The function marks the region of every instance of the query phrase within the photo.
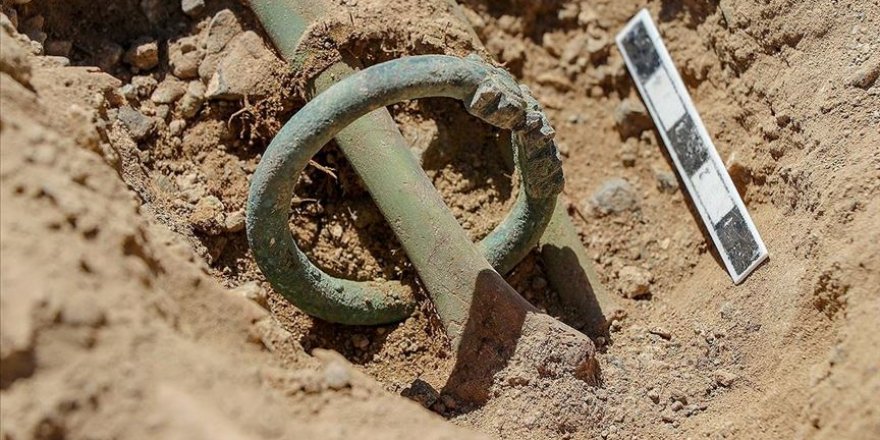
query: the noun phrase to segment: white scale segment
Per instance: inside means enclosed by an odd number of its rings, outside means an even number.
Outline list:
[[[632,77],[655,123],[667,149],[733,281],[738,284],[769,256],[767,250],[715,148],[648,11],[642,9],[615,38]]]

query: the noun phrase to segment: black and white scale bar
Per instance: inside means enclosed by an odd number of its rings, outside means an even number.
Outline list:
[[[768,252],[740,198],[713,144],[648,11],[642,9],[616,37],[617,44],[675,165],[716,246],[733,281],[738,284],[768,256]]]

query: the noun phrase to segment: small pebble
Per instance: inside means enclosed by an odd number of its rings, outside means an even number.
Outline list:
[[[199,15],[204,11],[205,7],[205,0],[181,0],[181,9],[186,15],[191,17],[195,17]]]
[[[198,50],[195,37],[185,37],[170,45],[168,56],[173,75],[184,80],[199,78],[198,69],[203,57],[202,51]]]
[[[870,61],[858,69],[856,73],[850,81],[851,85],[859,88],[866,89],[870,88],[877,80],[880,75],[880,60],[876,60],[872,62]]]
[[[117,44],[109,41],[100,42],[94,50],[93,48],[95,64],[105,72],[111,72],[118,64],[122,57],[124,52],[123,48]]]
[[[187,90],[185,83],[171,76],[169,76],[156,87],[150,98],[155,104],[171,104],[175,102],[185,94]]]
[[[43,16],[38,14],[29,18],[22,23],[20,30],[32,40],[40,44],[44,44],[49,36],[43,30],[45,19]]]
[[[649,331],[650,334],[653,334],[658,336],[666,340],[670,340],[672,337],[671,333],[660,327],[655,327],[650,330]]]
[[[214,16],[209,23],[202,45],[209,54],[219,53],[234,36],[242,32],[242,28],[237,18],[233,12],[228,9],[223,9]]]
[[[557,142],[556,145],[558,153],[563,157],[569,157],[570,153],[570,148],[569,150],[568,144],[564,143]]]
[[[329,388],[335,390],[339,390],[350,386],[351,382],[351,375],[347,366],[339,361],[333,360],[326,365],[323,372],[324,381]]]
[[[643,131],[653,128],[653,123],[644,106],[640,101],[631,98],[627,98],[622,100],[615,110],[614,117],[619,132],[626,138],[640,135]]]
[[[626,142],[621,145],[620,149],[618,154],[622,164],[626,167],[631,167],[635,165],[638,153],[638,143],[637,139],[633,138],[629,138]]]
[[[137,92],[135,88],[132,84],[126,84],[119,88],[119,93],[127,99],[125,100],[131,101],[136,100],[138,96],[137,97]]]
[[[175,119],[170,122],[169,127],[169,133],[173,136],[178,136],[182,134],[186,126],[186,122],[179,119]]]
[[[137,4],[139,3],[141,10],[151,24],[155,26],[162,22],[165,17],[166,9],[166,0],[140,0]]]
[[[622,178],[613,178],[604,182],[600,188],[593,194],[589,201],[589,206],[584,209],[599,217],[610,214],[636,210],[638,209],[638,202],[636,193],[632,185]],[[588,209],[591,205],[592,209]]]
[[[720,316],[724,319],[731,319],[736,312],[736,310],[732,303],[728,301],[722,303],[719,309]]]
[[[159,50],[157,41],[148,38],[141,38],[134,42],[131,48],[125,54],[124,61],[138,69],[144,71],[149,70],[157,66],[159,61]]]
[[[199,231],[212,235],[218,235],[225,231],[224,206],[222,202],[215,196],[207,196],[199,200],[189,218],[190,223]]]
[[[141,75],[132,77],[131,84],[134,88],[138,98],[147,98],[155,91],[158,85],[158,81],[153,77],[149,75]]]
[[[155,116],[163,120],[167,120],[168,116],[170,113],[170,106],[165,104],[161,104],[163,105],[158,105],[155,110]]]
[[[226,100],[237,101],[247,96],[253,99],[258,99],[271,93],[264,81],[265,77],[277,74],[277,69],[282,67],[276,56],[266,45],[263,39],[256,33],[252,31],[247,31],[236,36],[226,45],[221,58],[217,64],[207,83],[205,98],[211,100]]]
[[[729,387],[735,382],[738,377],[737,375],[726,370],[720,369],[722,370],[716,370],[713,374],[713,378],[717,384],[723,387]]]
[[[123,106],[118,111],[117,118],[125,127],[131,136],[136,141],[141,141],[155,132],[155,121],[149,117],[129,106]]]
[[[205,88],[204,84],[197,80],[196,80],[189,83],[187,90],[180,102],[179,109],[182,116],[187,119],[190,119],[196,116],[201,109],[204,101]]]
[[[635,266],[625,266],[618,272],[619,292],[625,298],[638,299],[643,297],[650,293],[650,286],[653,276],[650,272]]]
[[[341,238],[344,232],[343,227],[338,224],[333,224],[330,228],[329,230],[330,234],[333,238],[337,239]]]
[[[230,233],[235,233],[244,230],[246,222],[246,216],[244,210],[239,210],[230,214],[226,216],[225,225],[226,231]]]
[[[678,188],[678,182],[675,175],[671,172],[662,170],[655,170],[655,176],[657,183],[657,188],[661,191],[667,193],[671,193],[675,192]]]

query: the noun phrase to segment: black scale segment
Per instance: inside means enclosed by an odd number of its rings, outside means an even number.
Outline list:
[[[651,39],[648,34],[644,24],[640,22],[634,26],[632,30],[623,38],[623,44],[629,58],[636,70],[640,80],[644,83],[661,65],[660,58]]]
[[[708,159],[708,148],[704,143],[692,118],[688,112],[671,128],[667,132],[670,143],[688,177],[692,176]]]
[[[714,227],[717,235],[733,267],[738,274],[743,273],[758,256],[760,252],[759,247],[747,225],[739,209],[735,207],[722,218]]]

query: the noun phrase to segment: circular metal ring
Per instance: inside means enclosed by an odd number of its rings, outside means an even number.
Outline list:
[[[370,111],[405,100],[429,97],[450,97],[462,101],[470,113],[498,127],[511,130],[515,164],[521,177],[521,187],[515,205],[505,218],[479,245],[483,254],[498,272],[507,272],[534,247],[549,220],[563,184],[562,169],[553,139],[554,133],[538,104],[523,86],[519,86],[505,70],[489,65],[476,56],[464,58],[438,55],[426,55],[398,59],[370,67],[341,80],[313,99],[289,120],[269,145],[252,178],[247,205],[247,235],[257,263],[275,290],[304,312],[327,321],[356,325],[373,325],[403,320],[413,311],[415,303],[407,287],[398,282],[356,281],[330,276],[312,263],[296,244],[288,227],[289,209],[296,180],[314,154],[343,128]]]

